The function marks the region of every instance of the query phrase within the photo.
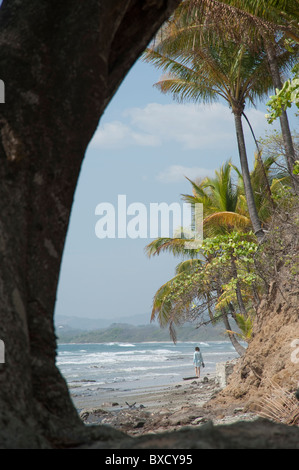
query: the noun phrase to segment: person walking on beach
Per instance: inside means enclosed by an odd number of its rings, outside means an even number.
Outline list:
[[[205,368],[201,352],[199,347],[196,347],[195,350],[193,359],[193,363],[195,367],[195,372],[197,377],[199,378],[200,376],[200,370],[201,366]]]

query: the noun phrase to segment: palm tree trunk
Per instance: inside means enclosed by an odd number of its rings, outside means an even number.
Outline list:
[[[240,313],[246,318],[247,318],[247,314],[243,299],[243,298],[239,281],[238,282],[238,277],[237,268],[235,263],[235,259],[232,255],[231,257],[231,261],[232,273],[233,277],[237,280],[236,287],[236,295],[238,304],[240,309]]]
[[[242,121],[241,117],[243,110],[233,110],[235,121],[235,126],[238,145],[240,162],[243,178],[244,187],[248,210],[252,225],[256,236],[259,242],[263,241],[264,236],[264,232],[262,228],[261,223],[259,219],[254,197],[250,176],[247,157],[244,134],[243,130]]]
[[[233,333],[231,333],[231,327],[228,318],[227,314],[224,309],[223,311],[222,309],[222,317],[225,327],[228,332],[229,337],[232,344],[239,356],[243,356],[245,354],[246,348],[243,347],[238,341]]]
[[[246,350],[238,341],[234,333],[232,333],[232,330],[228,319],[228,315],[225,309],[223,307],[221,310],[221,316],[230,340],[232,344],[239,356],[243,356],[244,355]],[[218,298],[220,297],[221,293],[220,283],[218,282],[216,283],[218,284],[216,288]]]
[[[247,122],[256,145],[258,161],[260,165],[262,172],[266,189],[271,206],[272,206],[273,209],[275,206],[272,196],[271,188],[269,182],[266,172],[264,164],[262,158],[262,153],[259,146],[252,127],[250,121],[244,112],[244,110],[242,114]]]
[[[293,174],[293,170],[296,159],[296,157],[292,137],[287,114],[285,110],[283,110],[280,117],[280,123],[283,140],[286,153],[286,161],[288,169],[292,179],[292,185],[294,190],[299,194],[299,178]],[[273,84],[276,89],[281,89],[283,85],[281,78],[276,54],[275,49],[272,43],[268,40],[265,45],[269,66],[272,77]]]

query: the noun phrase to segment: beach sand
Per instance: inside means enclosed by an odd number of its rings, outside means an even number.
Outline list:
[[[197,379],[185,380],[173,385],[158,387],[154,386],[136,390],[100,390],[98,395],[83,397],[73,396],[73,401],[79,412],[82,420],[86,425],[97,424],[105,424],[133,436],[152,433],[177,430],[187,426],[200,426],[211,420],[214,425],[221,424],[228,424],[239,421],[252,421],[258,417],[252,413],[246,412],[242,406],[232,406],[221,409],[213,407],[213,401],[220,391],[214,376],[210,375]]]

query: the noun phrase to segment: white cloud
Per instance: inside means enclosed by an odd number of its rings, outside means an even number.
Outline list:
[[[215,171],[198,167],[188,167],[177,165],[172,165],[165,170],[161,172],[157,175],[156,179],[164,183],[169,183],[181,181],[186,177],[192,180],[199,178],[203,178],[207,176],[213,176]]]
[[[129,117],[132,125],[143,131],[146,131],[158,137],[162,143],[173,142],[180,143],[183,149],[198,149],[206,147],[213,142],[215,145],[215,132],[217,132],[217,141],[221,140],[230,141],[233,129],[233,119],[230,110],[221,104],[214,104],[210,106],[196,105],[188,104],[190,105],[174,104],[164,105],[153,103],[147,105],[145,109],[135,108],[126,111],[125,116]]]
[[[102,147],[107,148],[111,147],[111,148],[119,146],[126,136],[130,129],[119,121],[108,123],[99,128],[96,133],[92,140],[92,145],[95,147]]]
[[[236,141],[233,115],[228,107],[220,103],[215,103],[209,106],[205,105],[183,104],[170,104],[164,105],[156,103],[151,103],[143,108],[130,108],[123,113],[122,120],[105,123],[99,127],[91,143],[93,148],[108,148],[115,149],[133,146],[157,147],[166,144],[179,144],[183,150],[196,149],[206,151],[210,149],[221,151],[231,149],[232,145],[236,145]],[[263,112],[255,109],[248,109],[247,115],[257,136],[263,135],[268,126]],[[244,120],[244,129],[246,137],[252,139],[246,122]]]
[[[134,145],[143,146],[155,146],[159,145],[159,143],[154,135],[136,132],[131,128],[127,125],[119,121],[115,121],[106,123],[102,126],[100,126],[92,140],[91,145],[96,148],[109,148],[116,149],[120,148]]]

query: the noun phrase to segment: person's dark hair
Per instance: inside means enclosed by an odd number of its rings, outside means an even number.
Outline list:
[[[199,351],[200,350],[199,347],[195,347],[195,351]]]

